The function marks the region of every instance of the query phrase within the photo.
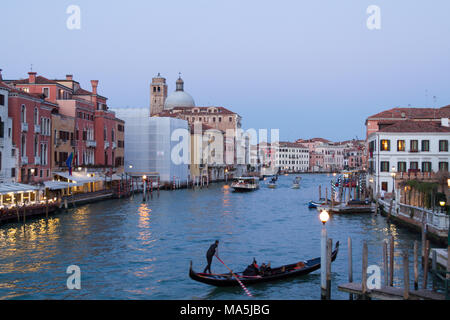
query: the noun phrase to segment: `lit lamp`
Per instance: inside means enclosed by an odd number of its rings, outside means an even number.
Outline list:
[[[444,210],[444,206],[446,205],[446,201],[445,200],[441,200],[440,202],[439,200],[439,203],[441,207],[441,212],[445,211]]]
[[[142,179],[143,177],[143,201],[146,201],[146,182],[147,176],[145,175],[143,175]]]
[[[321,299],[326,299],[326,251],[327,235],[327,231],[325,226],[327,221],[329,220],[329,215],[327,211],[326,210],[322,210],[319,215],[319,218],[322,223],[321,240],[321,295]]]

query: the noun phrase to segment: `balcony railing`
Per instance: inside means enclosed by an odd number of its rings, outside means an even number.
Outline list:
[[[21,165],[26,165],[28,164],[28,160],[27,156],[22,156],[21,159]]]
[[[95,140],[87,140],[86,143],[86,147],[94,147],[95,149],[96,145],[97,145]]]
[[[28,123],[24,122],[21,123],[21,128],[22,132],[27,132],[28,130]]]
[[[109,147],[110,146],[108,141],[104,141],[104,147],[105,149]]]
[[[39,165],[41,164],[41,158],[37,156],[35,156],[34,159],[34,164]]]
[[[117,147],[116,142],[112,142],[112,148],[115,149]]]
[[[34,132],[36,133],[40,133],[41,132],[41,128],[40,125],[36,124],[34,126]]]

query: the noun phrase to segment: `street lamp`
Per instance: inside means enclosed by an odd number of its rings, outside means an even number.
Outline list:
[[[439,200],[439,203],[441,207],[441,212],[445,211],[444,210],[444,206],[446,205],[446,201],[445,200],[441,200],[440,202]]]
[[[326,251],[327,235],[327,231],[325,226],[327,221],[329,220],[329,215],[327,211],[326,210],[322,210],[319,215],[319,218],[322,223],[321,240],[321,295],[321,299],[326,299]]]

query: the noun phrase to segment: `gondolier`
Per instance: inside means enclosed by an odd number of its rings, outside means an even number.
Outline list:
[[[218,253],[217,247],[218,247],[219,242],[217,239],[214,244],[211,245],[206,254],[207,261],[207,265],[205,268],[203,273],[205,273],[208,271],[211,275],[211,265],[213,257]]]

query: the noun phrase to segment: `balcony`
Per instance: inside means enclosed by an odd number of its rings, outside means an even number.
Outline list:
[[[21,128],[22,132],[28,132],[28,123],[24,122],[21,123]]]
[[[76,145],[76,141],[74,140],[70,140],[70,145],[73,147],[77,146]]]
[[[22,156],[21,159],[21,165],[26,165],[28,164],[28,160],[27,156]]]
[[[86,147],[91,147],[95,148],[96,146],[96,141],[94,140],[86,140]]]
[[[115,149],[117,148],[116,142],[112,142],[112,148]]]
[[[40,125],[36,124],[34,126],[34,133],[40,133],[41,132],[41,128]]]
[[[36,165],[40,165],[41,163],[41,158],[37,156],[35,156],[34,159],[34,164]]]
[[[108,141],[104,141],[104,148],[107,149],[110,145]]]

